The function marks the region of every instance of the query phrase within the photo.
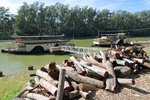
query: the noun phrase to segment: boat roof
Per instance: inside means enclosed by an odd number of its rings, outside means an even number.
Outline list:
[[[110,36],[108,35],[112,36],[121,35],[125,35],[127,33],[118,33],[116,34],[100,34],[103,36]]]
[[[52,43],[57,43],[70,42],[72,40],[40,40],[34,41],[36,40],[32,41],[21,41],[18,43],[25,44],[39,44]]]
[[[15,38],[43,38],[56,37],[56,38],[59,37],[64,37],[66,35],[63,34],[61,35],[50,35],[38,36],[18,36]]]

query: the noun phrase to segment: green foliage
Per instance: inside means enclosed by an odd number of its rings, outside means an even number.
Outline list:
[[[18,35],[50,35],[46,33],[51,33],[55,35],[60,34],[64,34],[69,37],[73,36],[79,37],[92,36],[96,36],[98,32],[98,31],[103,33],[104,34],[109,33],[105,31],[112,31],[111,33],[126,32],[124,33],[130,32],[131,37],[132,36],[150,36],[150,29],[142,30],[132,30],[134,29],[138,29],[149,28],[150,24],[150,10],[138,12],[134,13],[135,14],[125,11],[119,10],[115,12],[111,12],[107,9],[103,9],[102,11],[94,9],[94,8],[86,6],[82,7],[77,6],[70,8],[69,5],[65,5],[60,3],[56,3],[55,5],[47,6],[46,7],[44,3],[38,2],[34,2],[33,4],[29,4],[25,2],[24,2],[22,6],[18,9],[18,13],[17,15],[13,15],[9,13],[9,9],[5,9],[4,7],[0,7],[0,32],[4,33],[2,32],[10,31],[12,34],[16,28],[17,30],[14,32]],[[117,31],[113,31],[114,30],[119,30]]]

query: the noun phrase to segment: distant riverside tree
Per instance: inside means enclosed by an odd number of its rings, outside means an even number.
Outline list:
[[[21,35],[44,35],[53,34],[55,35],[60,34],[64,34],[69,37],[75,36],[78,37],[92,36],[94,37],[98,35],[97,33],[99,32],[103,34],[109,33],[126,32],[124,33],[130,32],[130,35],[135,36],[145,36],[149,35],[150,37],[150,10],[140,11],[142,12],[131,13],[126,11],[120,10],[119,10],[115,12],[111,12],[107,9],[104,9],[101,11],[88,6],[80,7],[78,5],[74,7],[69,7],[69,5],[65,5],[60,3],[57,3],[54,5],[47,6],[43,3],[39,2],[35,2],[32,4],[27,4],[25,1],[22,6],[19,7],[17,16],[10,13],[8,8],[0,7],[0,35],[4,34],[4,32],[9,31],[9,33],[14,32],[15,29],[16,34]],[[136,29],[141,29],[139,30],[134,30]]]

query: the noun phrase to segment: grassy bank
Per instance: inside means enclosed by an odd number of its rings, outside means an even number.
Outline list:
[[[0,100],[8,100],[12,98],[22,89],[27,85],[25,85],[28,81],[29,83],[29,80],[33,78],[29,77],[30,74],[35,72],[35,69],[34,71],[30,71],[22,73],[14,74],[3,77],[0,80]],[[76,46],[83,47],[83,46],[86,47],[91,47],[93,40],[94,39],[75,39],[74,42]],[[133,41],[140,40],[150,40],[150,37],[143,37],[141,38],[131,38],[129,39]],[[150,46],[149,48],[145,48],[144,50],[149,54],[150,54]],[[60,59],[57,59],[61,62],[60,60],[64,59],[62,60],[66,59],[66,58],[62,56]]]

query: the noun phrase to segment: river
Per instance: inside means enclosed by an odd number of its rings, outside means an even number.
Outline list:
[[[56,55],[48,53],[36,54],[17,54],[5,53],[1,53],[0,51],[0,71],[2,71],[4,75],[16,73],[20,72],[24,72],[27,71],[29,65],[33,65],[35,69],[39,68],[44,66],[52,61],[54,61],[58,64],[61,64],[65,59],[69,59],[70,56],[76,56],[76,54],[73,54],[69,53],[71,54]],[[5,48],[5,42],[7,41],[0,41],[0,50]]]

